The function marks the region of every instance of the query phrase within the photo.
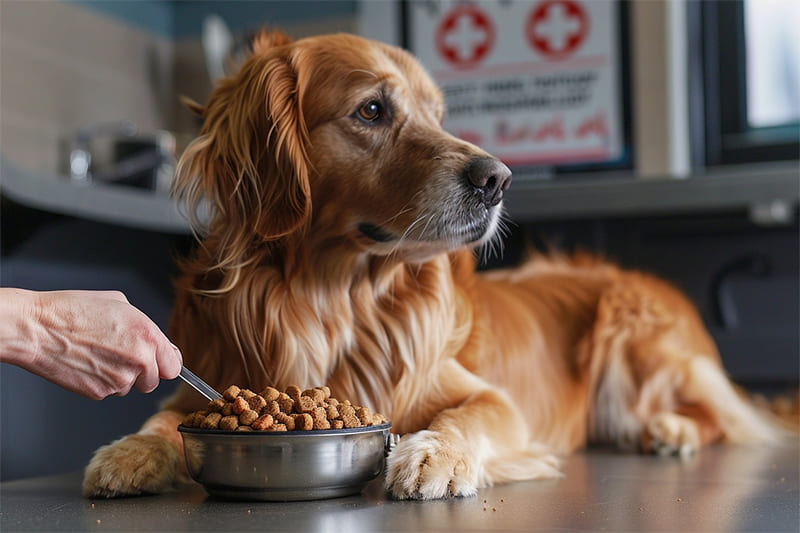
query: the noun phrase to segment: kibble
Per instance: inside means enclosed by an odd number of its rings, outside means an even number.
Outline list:
[[[223,398],[210,402],[206,409],[188,414],[181,423],[185,426],[197,428],[244,432],[261,431],[276,432],[355,428],[384,424],[389,421],[382,415],[374,412],[368,407],[354,405],[348,400],[340,401],[332,397],[330,388],[326,386],[303,390],[292,384],[283,392],[273,387],[267,387],[258,394],[248,389],[232,385],[223,391]]]

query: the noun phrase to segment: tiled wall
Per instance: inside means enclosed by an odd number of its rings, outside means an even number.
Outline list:
[[[174,48],[169,38],[129,26],[81,5],[57,1],[33,1],[3,0],[0,4],[0,151],[13,162],[29,170],[45,173],[59,172],[63,166],[62,144],[79,128],[87,124],[125,119],[134,120],[143,131],[170,127],[174,113],[172,65]]]
[[[199,38],[200,28],[193,34],[172,20],[172,27],[184,29],[166,34],[158,15],[192,16],[202,21],[199,11],[208,10],[213,4],[225,10],[225,2],[127,2],[127,8],[149,9],[149,20],[157,20],[159,24],[149,24],[146,16],[133,21],[113,3],[53,0],[0,0],[0,153],[18,166],[44,175],[65,174],[66,145],[77,129],[86,125],[126,119],[134,121],[144,134],[160,128],[176,131],[183,140],[192,136],[196,125],[189,113],[182,109],[177,97],[182,94],[204,103],[211,89]],[[274,22],[293,37],[333,31],[353,31],[357,28],[352,9],[345,2],[322,18],[306,13],[310,20],[285,19]],[[270,12],[288,2],[264,3],[264,22],[270,21]],[[246,6],[251,12],[255,3]]]

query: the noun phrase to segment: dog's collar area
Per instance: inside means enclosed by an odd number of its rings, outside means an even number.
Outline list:
[[[396,239],[395,237],[380,227],[369,223],[360,223],[358,226],[358,230],[364,235],[370,239],[377,242],[389,242]]]

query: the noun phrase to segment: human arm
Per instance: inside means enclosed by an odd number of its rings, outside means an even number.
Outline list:
[[[131,304],[120,291],[52,291],[42,292],[11,288],[0,288],[0,361],[16,365],[81,395],[94,399],[101,399],[110,395],[126,395],[133,386],[143,392],[155,390],[160,378],[172,379],[178,376],[182,362],[181,354],[153,321]]]

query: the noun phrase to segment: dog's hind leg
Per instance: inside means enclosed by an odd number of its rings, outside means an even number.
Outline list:
[[[720,366],[707,358],[698,356],[691,359],[684,367],[684,374],[675,392],[677,404],[673,411],[655,413],[647,419],[642,434],[643,449],[663,453],[689,454],[701,447],[717,440],[742,444],[777,444],[785,431],[772,421],[768,414],[757,410],[731,383]]]
[[[699,316],[688,301],[676,291],[651,279],[632,278],[629,282],[610,286],[599,301],[597,319],[592,336],[593,351],[589,360],[596,385],[591,428],[594,440],[612,442],[623,448],[632,449],[640,446],[643,451],[685,455],[718,440],[739,443],[777,442],[779,430],[765,415],[757,411],[736,389],[723,370],[713,342],[703,326]]]

